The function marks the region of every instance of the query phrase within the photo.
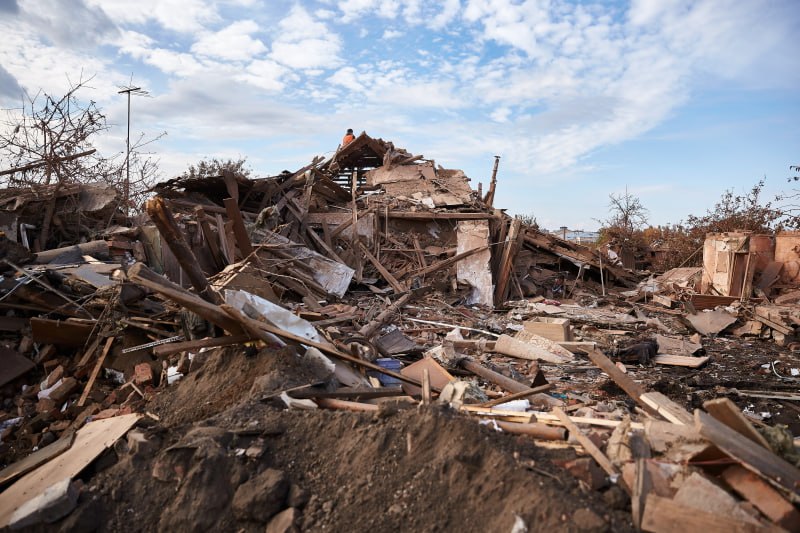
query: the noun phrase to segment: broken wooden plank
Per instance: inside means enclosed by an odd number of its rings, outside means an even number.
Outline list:
[[[128,271],[128,278],[133,282],[148,288],[172,300],[232,334],[239,334],[243,332],[240,324],[231,318],[217,306],[192,293],[180,286],[155,273],[142,263],[136,263]]]
[[[488,249],[489,249],[488,245],[483,247],[475,248],[449,258],[440,261],[420,270],[414,271],[408,276],[424,276],[449,267],[455,264],[459,261],[474,254],[476,254]]]
[[[531,392],[532,388],[526,385],[487,368],[479,363],[466,357],[458,361],[459,366],[479,376],[509,392],[513,393],[526,392]]]
[[[359,335],[369,339],[384,325],[390,321],[403,307],[425,292],[422,288],[406,293],[381,312],[379,315],[359,329]]]
[[[602,370],[621,388],[633,399],[638,403],[642,404],[640,396],[645,392],[643,388],[624,373],[604,354],[597,350],[592,350],[587,353],[589,358],[596,366]]]
[[[561,441],[566,441],[566,430],[561,427],[555,427],[537,423],[520,423],[499,420],[495,422],[503,431],[514,434],[527,435],[535,439]]]
[[[593,441],[583,434],[577,426],[562,409],[555,407],[552,412],[561,422],[568,431],[592,457],[600,466],[612,479],[616,478],[620,487],[630,494],[631,490],[627,485],[616,468],[600,449],[595,445]]]
[[[650,391],[645,393],[640,396],[640,400],[665,419],[675,424],[682,425],[691,425],[694,421],[692,414],[663,394],[659,392]]]
[[[380,409],[378,405],[337,399],[333,398],[317,398],[313,400],[319,407],[336,410],[343,410],[357,412],[376,412]]]
[[[775,489],[756,475],[741,466],[735,465],[724,470],[721,475],[722,479],[738,494],[749,502],[768,518],[775,523],[788,531],[800,531],[800,512]]]
[[[153,348],[153,354],[157,357],[163,357],[179,353],[185,351],[191,351],[198,350],[202,348],[227,346],[249,342],[251,337],[247,335],[230,336],[213,337],[182,342],[177,342],[159,345]]]
[[[218,236],[212,231],[204,210],[202,206],[195,206],[195,212],[196,218],[200,227],[204,240],[208,247],[217,269],[222,270],[228,265],[228,263],[220,248]]]
[[[677,366],[691,368],[699,368],[706,364],[709,360],[710,356],[695,357],[663,354],[658,354],[653,359],[653,363],[668,366]]]
[[[523,399],[534,394],[546,392],[552,388],[552,384],[547,384],[539,386],[508,395],[499,397],[478,405],[481,407],[495,407],[514,400]]]
[[[684,533],[698,531],[710,533],[715,532],[724,533],[754,533],[764,531],[764,527],[740,521],[730,517],[705,511],[677,503],[670,499],[651,494],[646,497],[643,517],[641,526],[642,530],[657,533]]]
[[[12,464],[0,471],[0,486],[8,483],[24,475],[32,470],[49,461],[69,449],[73,444],[75,437],[75,432],[68,432],[65,436],[50,445],[40,448],[24,458]]]
[[[233,230],[236,243],[242,253],[244,259],[252,254],[254,250],[246,229],[242,215],[238,205],[238,200],[234,198],[225,198],[223,201],[228,217],[233,223]]]
[[[694,412],[696,426],[701,435],[707,439],[732,458],[740,462],[743,466],[769,481],[774,485],[787,491],[795,498],[800,497],[800,470],[771,452],[745,437],[708,414],[698,409]]]
[[[29,500],[43,492],[55,481],[75,477],[104,451],[110,447],[130,429],[141,417],[137,414],[130,414],[91,422],[77,432],[74,443],[70,449],[34,470],[29,472],[4,491],[0,500],[0,529],[7,528],[14,512]]]
[[[378,271],[381,275],[389,284],[393,288],[396,293],[401,293],[406,291],[406,287],[397,280],[370,252],[364,244],[360,241],[358,241],[358,246],[364,255],[368,260]]]
[[[767,441],[750,423],[744,416],[737,406],[728,398],[723,397],[710,400],[703,403],[703,408],[713,417],[745,437],[758,444],[766,449],[771,451],[771,447]]]
[[[521,219],[515,218],[511,222],[510,228],[504,244],[501,258],[496,277],[497,281],[494,296],[494,301],[496,305],[502,304],[505,300],[508,294],[509,282],[513,269],[513,264],[519,249],[520,231],[522,223]]]
[[[223,300],[214,289],[210,287],[197,259],[186,242],[182,232],[178,226],[171,212],[167,206],[163,198],[157,196],[148,200],[145,205],[146,211],[158,229],[167,245],[186,274],[192,285],[203,298],[210,302],[218,303]]]
[[[115,339],[114,335],[107,338],[107,339],[103,349],[96,363],[84,389],[77,403],[78,407],[82,407],[85,403],[108,353]]]
[[[53,344],[61,346],[78,347],[83,347],[90,336],[95,326],[94,322],[70,320],[53,320],[36,317],[32,317],[30,321],[33,340],[38,343]]]
[[[562,364],[568,362],[572,359],[548,351],[533,344],[519,340],[504,334],[499,337],[495,343],[494,350],[495,352],[521,359],[532,360],[540,360],[556,364]]]

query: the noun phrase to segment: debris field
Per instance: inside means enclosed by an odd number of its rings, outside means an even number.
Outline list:
[[[544,531],[800,531],[800,403],[800,341],[800,232],[764,235],[742,232],[707,235],[700,265],[660,273],[628,269],[614,255],[559,238],[510,216],[495,205],[498,160],[486,188],[454,170],[363,133],[329,157],[274,177],[250,179],[231,173],[159,183],[139,216],[126,217],[116,189],[93,183],[0,191],[0,402],[0,530],[61,531]]]

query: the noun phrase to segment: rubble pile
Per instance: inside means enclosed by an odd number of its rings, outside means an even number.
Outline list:
[[[497,167],[485,194],[463,174],[363,133],[328,159],[317,158],[297,171],[254,180],[232,174],[171,180],[155,187],[141,224],[127,228],[114,191],[86,184],[0,197],[0,222],[4,225],[0,373],[0,530],[56,522],[68,530],[89,519],[94,529],[124,529],[126,508],[109,502],[150,501],[141,529],[348,529],[481,526],[519,531],[572,523],[576,529],[673,531],[678,516],[682,526],[800,530],[800,459],[791,432],[797,433],[797,358],[798,235],[709,234],[702,269],[678,269],[650,278],[609,261],[605,254],[529,227],[493,206]],[[446,498],[459,493],[480,514],[502,509],[495,521],[428,507],[419,486]],[[388,463],[404,471],[381,477],[392,493],[371,486],[383,452]],[[571,486],[576,494],[554,505],[525,500],[525,493],[548,499]],[[386,504],[386,516],[355,517],[358,511]],[[343,456],[363,480],[331,467]],[[505,498],[481,493],[494,483],[509,485]],[[429,522],[412,520],[427,508]],[[363,455],[347,452],[365,441]]]

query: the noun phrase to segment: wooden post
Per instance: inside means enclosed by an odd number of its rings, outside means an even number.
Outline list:
[[[232,221],[234,234],[237,244],[242,253],[243,258],[247,258],[252,254],[253,250],[252,244],[247,233],[243,218],[236,199],[232,198],[227,198],[223,200],[229,219]]]
[[[495,304],[499,305],[503,303],[507,297],[509,286],[509,282],[519,246],[519,241],[521,225],[521,220],[516,218],[511,223],[510,229],[506,238],[501,260],[499,264],[495,294]]]
[[[497,173],[499,165],[500,156],[495,155],[495,159],[489,188],[489,190],[484,198],[484,202],[487,206],[492,207],[495,195],[497,180]]]
[[[228,263],[220,250],[218,236],[213,233],[207,218],[203,206],[196,206],[194,211],[199,225],[207,245],[217,268],[220,270],[224,269]]]
[[[157,196],[146,201],[146,211],[158,229],[166,243],[189,278],[192,285],[205,300],[214,303],[218,303],[222,301],[218,293],[210,287],[206,278],[200,267],[199,263],[187,243],[173,216],[163,198]]]
[[[107,355],[115,339],[116,338],[112,336],[107,339],[102,352],[97,361],[83,392],[80,397],[77,404],[78,407],[82,407],[85,403]]]

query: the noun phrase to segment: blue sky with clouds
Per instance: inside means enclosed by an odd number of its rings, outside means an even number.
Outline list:
[[[726,188],[744,191],[765,175],[771,194],[788,188],[789,164],[800,164],[800,50],[800,4],[795,0],[652,0],[581,2],[555,0],[269,0],[0,0],[0,107],[19,106],[21,91],[61,93],[81,73],[95,76],[84,96],[97,101],[115,127],[96,144],[107,155],[124,150],[125,102],[115,91],[132,78],[154,96],[133,101],[133,132],[168,133],[155,147],[165,179],[204,157],[246,157],[259,176],[302,167],[314,156],[332,153],[347,127],[386,139],[445,166],[464,169],[475,185],[487,181],[495,154],[502,156],[496,204],[512,213],[534,214],[543,226],[592,229],[607,213],[608,195],[627,189],[640,197],[654,223],[674,222],[711,207]]]

